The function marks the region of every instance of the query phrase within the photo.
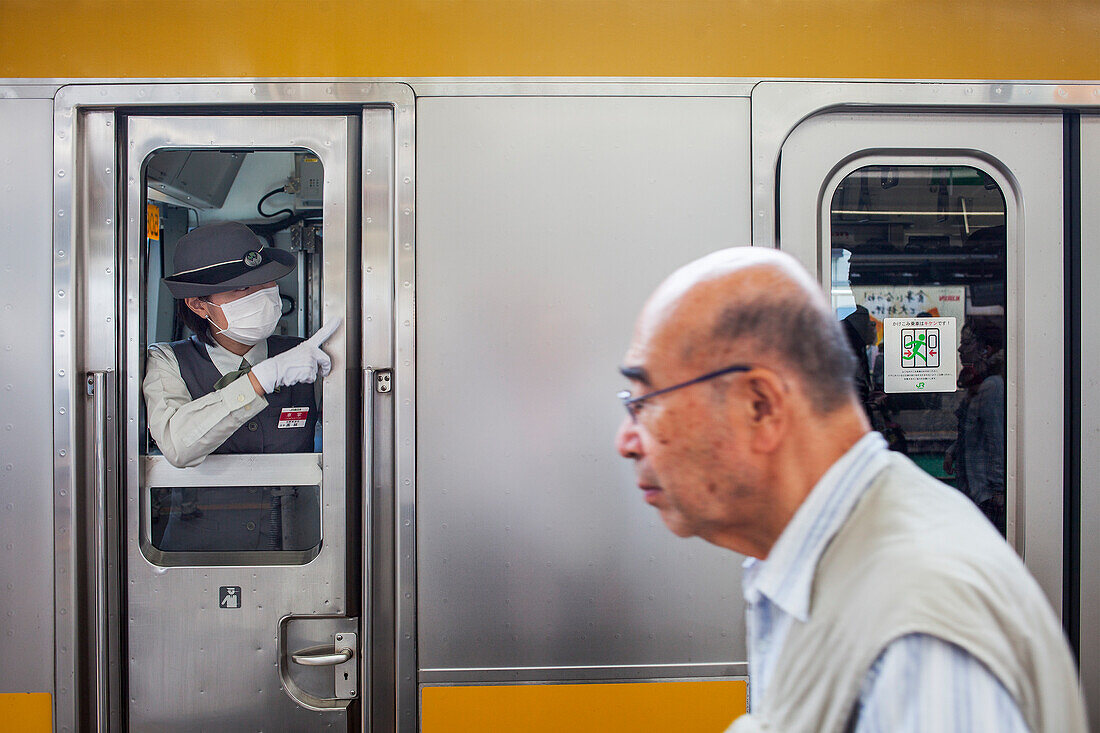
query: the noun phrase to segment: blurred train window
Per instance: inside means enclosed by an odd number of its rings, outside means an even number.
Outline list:
[[[893,450],[904,452],[926,471],[967,495],[1004,534],[1005,527],[1006,209],[1003,191],[989,175],[971,166],[868,166],[854,171],[840,182],[830,202],[832,304],[859,361],[854,380],[873,427],[882,433]],[[953,392],[921,393],[888,393],[884,380],[883,318],[955,318],[957,384]]]
[[[229,552],[256,551],[308,553],[320,544],[319,486],[235,486],[229,487],[150,488],[151,508],[151,545],[163,552]]]
[[[176,242],[197,226],[229,220],[248,225],[266,245],[293,253],[297,263],[294,270],[277,281],[284,310],[274,335],[308,337],[320,326],[322,254],[323,166],[318,157],[306,150],[225,150],[176,149],[156,151],[145,161],[146,229],[142,261],[143,346],[184,340],[191,336],[162,277],[172,274]],[[282,553],[263,562],[290,563],[308,562],[319,550],[321,539],[321,485],[279,486],[277,476],[255,477],[239,463],[220,463],[217,470],[224,473],[224,485],[211,486],[208,475],[200,487],[187,477],[196,470],[182,469],[178,481],[142,487],[147,504],[147,542],[161,553],[211,553],[198,564],[240,563],[239,557],[212,553],[266,552]],[[297,421],[306,412],[296,412],[293,428],[310,431],[307,437],[287,430],[274,431],[276,450],[290,451],[316,466],[321,446],[321,382],[314,389],[314,409],[308,420]],[[159,457],[161,450],[145,425],[146,407],[142,399],[142,455]],[[236,440],[236,434],[214,452],[234,453],[256,441]],[[239,430],[256,432],[262,413]],[[184,556],[163,554],[164,564],[178,564]],[[200,471],[213,471],[208,463]],[[270,435],[262,445],[272,445]]]

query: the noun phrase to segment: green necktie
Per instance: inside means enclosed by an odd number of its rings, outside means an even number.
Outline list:
[[[246,359],[243,358],[239,369],[235,371],[227,373],[214,383],[214,390],[220,389],[233,382],[240,377],[250,372],[251,366]]]

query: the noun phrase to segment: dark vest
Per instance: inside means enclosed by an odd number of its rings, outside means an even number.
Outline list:
[[[268,406],[235,432],[212,453],[223,454],[313,452],[317,412],[315,401],[314,385],[308,382],[279,388],[266,396]],[[194,336],[170,344],[178,360],[180,371],[192,398],[196,399],[214,391],[214,385],[222,376],[212,362],[205,344]],[[275,356],[302,342],[301,338],[273,335],[267,339],[268,356]],[[286,408],[308,408],[305,424],[299,427],[277,427]]]

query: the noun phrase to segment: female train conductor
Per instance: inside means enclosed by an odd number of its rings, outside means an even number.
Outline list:
[[[233,221],[199,227],[178,240],[174,261],[175,274],[163,280],[177,302],[177,313],[194,334],[189,338],[168,344],[154,344],[149,348],[143,385],[150,433],[166,459],[177,468],[198,465],[211,453],[285,453],[313,451],[317,415],[313,381],[330,373],[331,359],[319,346],[339,328],[340,320],[329,321],[309,339],[273,335],[281,313],[281,299],[274,281],[294,270],[292,254],[265,245],[247,226]],[[203,510],[176,490],[165,537],[168,541],[175,523],[202,518]],[[187,549],[246,549],[227,537],[187,543]],[[256,528],[257,522],[237,517],[226,524]],[[222,496],[212,502],[226,509],[237,502]]]

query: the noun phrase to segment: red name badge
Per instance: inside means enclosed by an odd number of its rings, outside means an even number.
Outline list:
[[[305,426],[310,407],[288,407],[281,409],[280,417],[276,428],[299,428]]]

